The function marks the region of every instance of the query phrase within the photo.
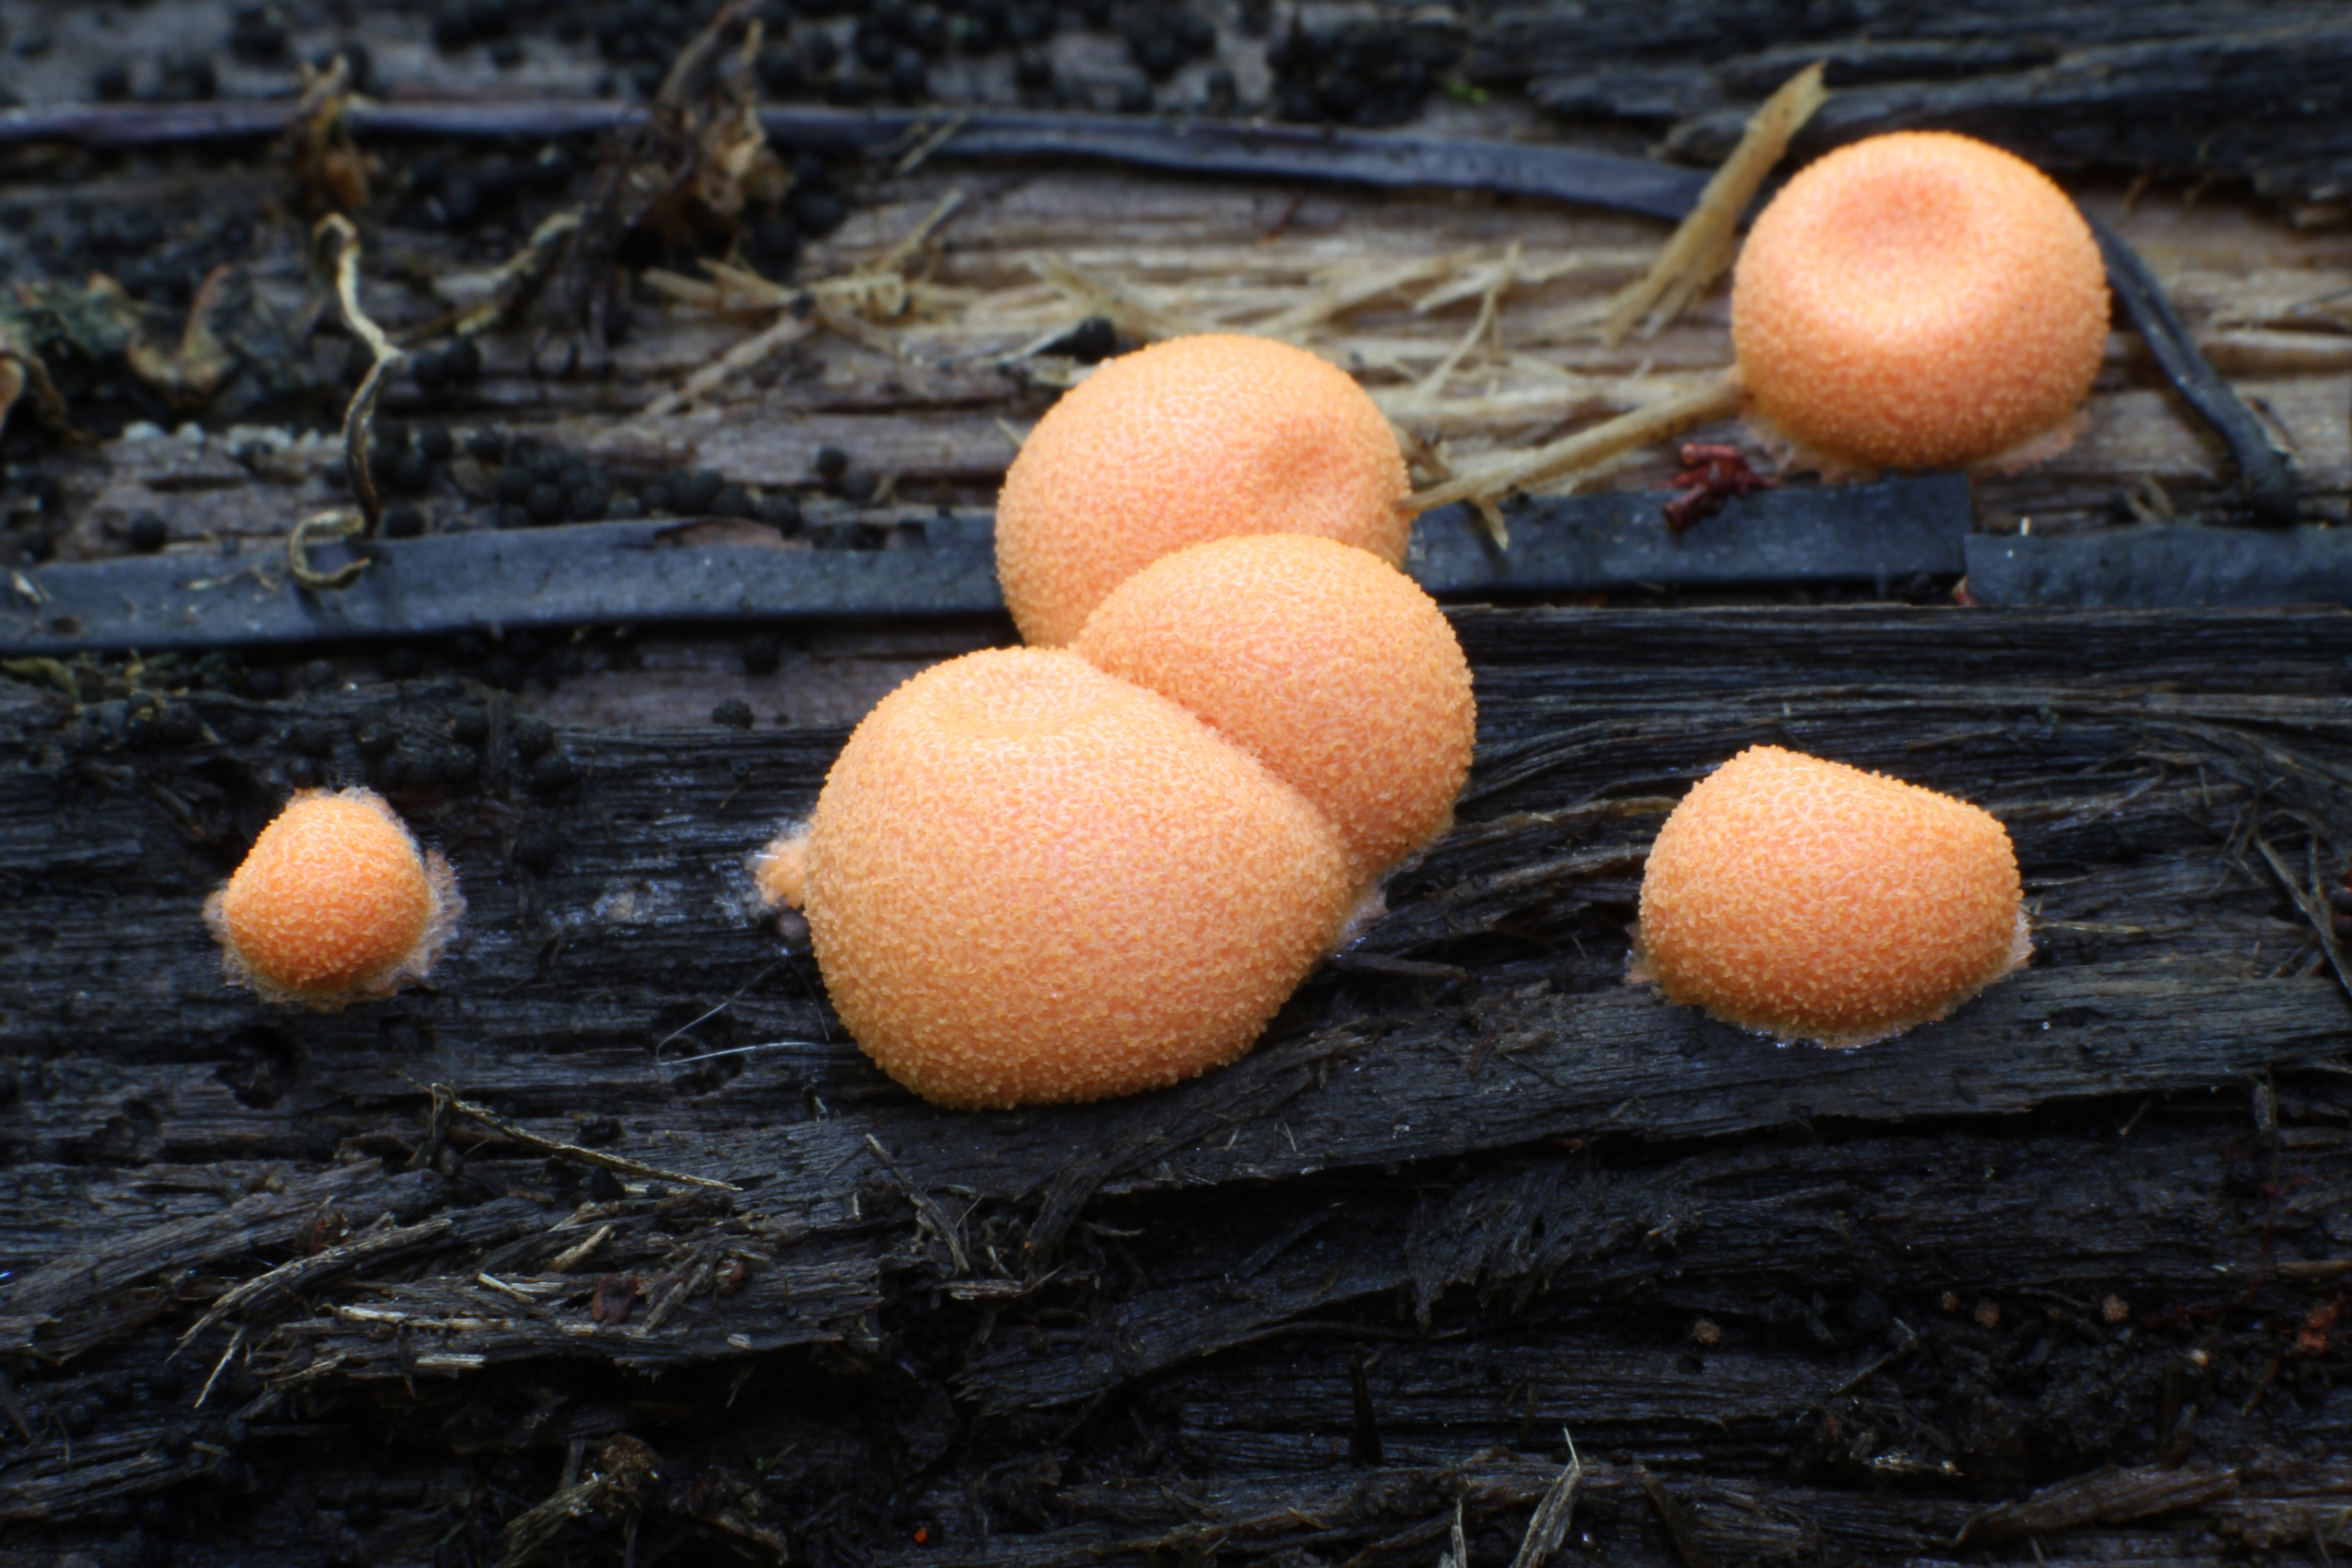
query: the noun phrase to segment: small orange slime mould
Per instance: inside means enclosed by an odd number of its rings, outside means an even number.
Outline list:
[[[355,788],[299,791],[260,835],[234,876],[206,901],[204,917],[223,950],[226,977],[275,1003],[334,1011],[354,1001],[384,996],[426,975],[465,910],[453,873],[438,852],[421,852],[399,816],[374,792]]]
[[[1785,1040],[1810,1038],[1835,1047],[1872,1044],[1937,1018],[2024,964],[2031,952],[2017,865],[2007,829],[1987,812],[1953,797],[1853,767],[1767,745],[1747,749],[1692,789],[1664,824],[1649,857],[1640,894],[1633,981],[1654,983],[1669,1000],[1701,1006],[1725,1021]]]

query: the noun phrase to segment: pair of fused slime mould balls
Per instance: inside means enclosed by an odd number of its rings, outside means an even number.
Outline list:
[[[967,1108],[1087,1100],[1172,1083],[1242,1056],[1301,980],[1379,905],[1381,877],[1446,826],[1471,761],[1475,719],[1468,667],[1437,605],[1402,574],[1408,478],[1386,420],[1350,378],[1311,354],[1265,340],[1213,335],[1168,342],[1106,363],[1047,413],[1009,472],[998,511],[999,573],[1026,647],[976,652],[908,679],[856,727],[806,824],[754,858],[767,900],[803,908],[831,998],[859,1045],[893,1078],[937,1103]],[[1800,174],[1757,220],[1734,277],[1733,335],[1752,413],[1828,468],[1979,464],[2032,446],[2074,416],[2102,356],[2107,308],[2098,249],[2073,204],[2029,164],[1964,137],[1904,132],[1848,146]],[[1960,800],[1835,763],[1758,746],[1696,784],[1664,824],[1646,864],[1632,977],[1750,1030],[1836,1046],[1865,1045],[1936,1018],[2024,963],[2029,949],[2013,847],[1996,819]],[[376,795],[352,789],[299,794],[206,910],[234,978],[275,1001],[331,1008],[422,978],[464,909],[452,875]]]

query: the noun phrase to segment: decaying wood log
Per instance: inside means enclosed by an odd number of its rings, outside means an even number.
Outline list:
[[[1235,1562],[1426,1561],[1461,1508],[1473,1561],[1507,1559],[1574,1436],[1588,1461],[1574,1531],[1624,1562],[1943,1555],[1956,1540],[2040,1540],[2048,1560],[2195,1558],[2231,1543],[2331,1542],[2352,1479],[2312,1467],[2352,1436],[2328,1269],[2352,1253],[2352,1015],[2312,892],[2352,851],[2351,616],[1911,611],[1464,612],[1454,615],[1479,683],[1483,747],[1459,826],[1391,882],[1388,919],[1298,995],[1252,1058],[1175,1091],[1098,1107],[954,1117],[912,1101],[842,1040],[800,942],[745,910],[741,857],[810,803],[840,731],[534,731],[499,693],[429,682],[268,703],[189,698],[198,727],[13,687],[0,764],[0,854],[14,912],[0,971],[0,1515],[49,1554],[121,1537],[269,1563],[333,1551],[422,1563],[445,1538],[496,1562],[507,1522],[643,1446],[657,1476],[557,1531],[583,1550],[623,1536],[811,1560],[1071,1564],[1213,1548]],[[1685,782],[1742,745],[1769,739],[1865,763],[1983,800],[2014,833],[2038,921],[2036,965],[1938,1026],[1861,1053],[1771,1047],[1621,984],[1643,845]],[[468,936],[429,990],[336,1016],[275,1015],[226,988],[194,909],[297,777],[379,774],[398,757],[402,808],[461,866]]]

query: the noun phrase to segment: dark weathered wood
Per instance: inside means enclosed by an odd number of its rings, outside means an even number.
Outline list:
[[[1001,614],[990,517],[927,515],[896,521],[890,549],[814,548],[760,526],[717,519],[614,523],[319,546],[309,556],[316,571],[336,572],[365,560],[358,579],[342,588],[313,592],[290,581],[283,556],[236,567],[214,555],[179,554],[36,567],[14,597],[0,601],[0,655],[61,657],[86,651],[164,651],[435,636],[480,627],[603,627],[681,622],[761,624]],[[1434,595],[1569,595],[1635,587],[1755,590],[1898,583],[1958,575],[1973,516],[1965,479],[1942,475],[1872,484],[1767,491],[1735,504],[1705,527],[1676,535],[1662,521],[1666,494],[1627,492],[1530,500],[1512,506],[1513,546],[1502,551],[1465,507],[1444,508],[1417,521],[1404,569]]]
[[[839,731],[557,731],[572,775],[518,752],[509,698],[428,683],[270,704],[181,697],[202,735],[160,713],[11,689],[0,773],[0,855],[11,908],[0,964],[0,1362],[26,1426],[0,1453],[0,1513],[66,1545],[121,1527],[221,1539],[180,1497],[233,1500],[264,1563],[304,1539],[271,1476],[350,1496],[349,1550],[402,1563],[454,1529],[496,1560],[501,1525],[623,1432],[654,1446],[667,1489],[627,1508],[668,1541],[787,1542],[803,1559],[1073,1563],[1218,1541],[1235,1561],[1433,1556],[1462,1498],[1475,1554],[1507,1557],[1574,1432],[1594,1468],[1578,1523],[1614,1561],[1676,1561],[1640,1466],[1718,1561],[1834,1552],[1873,1562],[1937,1553],[1976,1515],[2103,1468],[2189,1464],[2230,1480],[2117,1484],[2171,1510],[2137,1523],[2104,1502],[2048,1527],[2048,1559],[2311,1541],[2347,1483],[2279,1479],[2352,1431],[2352,1411],[2291,1346],[2352,1244],[2352,1010],[2278,871],[2335,873],[2352,841],[2351,616],[1927,611],[1517,612],[1456,612],[1482,699],[1482,752],[1458,829],[1397,876],[1360,963],[1318,975],[1243,1064],[1169,1093],[1099,1107],[955,1117],[913,1102],[839,1037],[797,939],[745,912],[742,856],[812,802]],[[1641,852],[1667,802],[1704,767],[1768,739],[1881,767],[1983,800],[2011,826],[2037,909],[2037,965],[1941,1024],[1862,1053],[1772,1047],[1621,985]],[[407,776],[395,798],[465,876],[468,937],[429,990],[335,1016],[274,1014],[227,990],[194,910],[302,770],[364,775],[354,725],[388,724]],[[535,1136],[738,1184],[740,1194],[588,1168],[436,1104],[436,1082]],[[1358,1370],[1387,1471],[1352,1469]],[[289,753],[283,731],[303,719],[329,726],[321,763]],[[422,1439],[406,1458],[362,1459],[384,1419]],[[272,1272],[178,1352],[173,1343],[234,1287]],[[457,745],[448,719],[478,705],[489,722],[478,752]],[[397,1234],[358,1267],[337,1249]]]
[[[1475,36],[1468,68],[1476,79],[1526,84],[1530,96],[1566,113],[1670,123],[1665,144],[1678,154],[1711,164],[1730,149],[1754,103],[1804,65],[1827,58],[1832,97],[1799,140],[1801,152],[1899,128],[1955,129],[2007,145],[2047,168],[2100,167],[2249,179],[2263,192],[2316,201],[2338,201],[2352,185],[2352,139],[2344,129],[2352,33],[2336,8],[2293,0],[2254,5],[2200,0],[2163,5],[1990,3],[1924,8],[1872,2],[1803,19],[1771,0],[1680,0],[1627,14],[1615,7],[1492,0]]]

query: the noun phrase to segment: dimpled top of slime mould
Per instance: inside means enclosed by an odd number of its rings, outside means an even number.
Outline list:
[[[1949,132],[1906,132],[1867,139],[1831,153],[1796,174],[1757,219],[1736,265],[1731,325],[1741,380],[1758,413],[1819,457],[1857,468],[1916,468],[1974,465],[2055,428],[2083,403],[2100,365],[2110,316],[2103,260],[2090,228],[2071,200],[2037,169],[2004,151]]]
[[[1173,1083],[1242,1055],[1336,935],[1353,889],[1336,832],[1299,795],[1176,704],[1058,650],[999,648],[933,667],[896,689],[856,729],[825,782],[808,837],[805,910],[829,994],[859,1045],[894,1079],[936,1103],[970,1108],[1087,1100]]]
[[[2023,963],[2028,954],[2019,872],[2007,830],[1981,808],[1922,787],[1769,745],[1747,749],[1692,789],[1663,826],[1648,859],[1641,892],[1635,979],[1653,981],[1670,1000],[1701,1006],[1729,1022],[1786,1039],[1811,1038],[1834,1047],[1872,1043],[1937,1017]]]
[[[996,513],[996,560],[1007,604],[1024,638],[1042,647],[1070,643],[1097,605],[1127,577],[1163,554],[1218,537],[1274,532],[1316,534],[1359,546],[1393,565],[1402,562],[1408,533],[1406,470],[1389,422],[1351,377],[1312,353],[1268,339],[1215,334],[1171,340],[1106,363],[1056,403],[1028,437],[1008,472]]]

